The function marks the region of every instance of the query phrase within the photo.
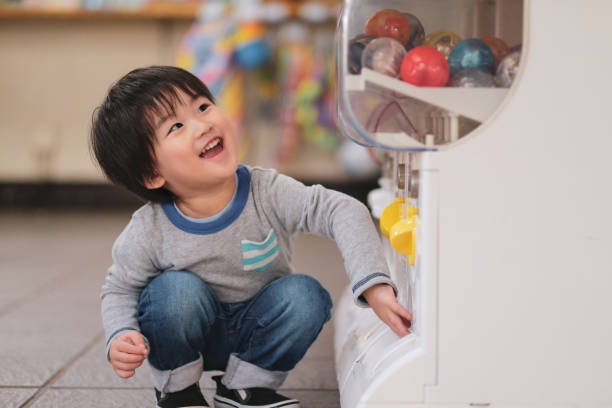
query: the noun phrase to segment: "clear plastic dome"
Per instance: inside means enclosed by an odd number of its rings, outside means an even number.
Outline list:
[[[512,0],[485,2],[473,0],[346,0],[337,28],[337,93],[336,97],[338,126],[343,133],[361,145],[401,151],[428,151],[446,148],[471,132],[488,119],[500,106],[512,83],[508,81],[508,69],[500,71],[503,78],[496,76],[498,66],[511,66],[501,61],[514,49],[520,48],[522,37],[522,21],[506,21],[522,13],[522,1]],[[456,16],[457,9],[463,10],[462,15]]]

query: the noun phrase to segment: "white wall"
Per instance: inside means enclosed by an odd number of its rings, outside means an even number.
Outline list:
[[[102,181],[102,176],[91,160],[88,148],[88,133],[93,109],[101,102],[111,83],[133,68],[156,64],[172,64],[174,60],[174,48],[189,25],[189,21],[131,18],[114,20],[70,18],[61,19],[19,18],[0,20],[0,181]]]

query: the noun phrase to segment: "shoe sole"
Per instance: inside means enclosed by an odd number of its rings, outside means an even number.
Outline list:
[[[199,406],[192,406],[180,407],[183,408],[209,408],[209,406],[197,405]],[[162,408],[157,405],[156,404],[156,408]]]
[[[180,407],[183,408],[210,408],[209,406],[205,405],[199,405],[197,406],[192,406]],[[156,404],[156,408],[160,408],[162,407],[158,407],[160,406]]]
[[[232,400],[217,396],[214,396],[214,408],[282,408],[300,408],[300,403],[296,400],[290,400],[278,403],[271,404],[267,405],[260,405],[256,406],[252,405],[243,405],[239,403]]]

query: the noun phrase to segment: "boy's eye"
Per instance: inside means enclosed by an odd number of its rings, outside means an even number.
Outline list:
[[[201,112],[204,112],[209,106],[209,104],[204,104],[200,105],[198,109],[200,113]]]
[[[173,125],[170,129],[169,133],[179,129],[184,125],[181,123],[177,123]]]

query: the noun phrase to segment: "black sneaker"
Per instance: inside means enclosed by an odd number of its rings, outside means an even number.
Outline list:
[[[274,390],[265,388],[228,389],[221,382],[222,376],[212,376],[217,385],[216,394],[214,397],[214,404],[215,408],[275,408],[279,407],[288,408],[300,408],[300,404],[298,400],[288,398],[275,392]]]
[[[198,382],[179,392],[167,393],[162,397],[160,392],[156,388],[157,408],[192,408],[209,407],[200,390]]]

